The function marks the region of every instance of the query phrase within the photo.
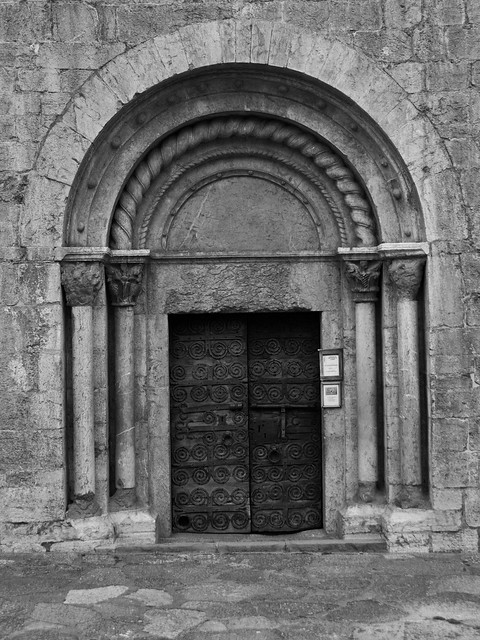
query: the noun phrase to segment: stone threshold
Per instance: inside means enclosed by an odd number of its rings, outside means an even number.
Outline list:
[[[115,545],[100,545],[95,548],[96,553],[114,552],[127,553],[132,552],[175,553],[199,553],[212,554],[266,552],[279,552],[330,553],[345,552],[349,553],[368,552],[387,552],[387,544],[384,538],[379,534],[360,534],[348,535],[341,539],[328,537],[323,531],[309,531],[296,534],[263,535],[257,534],[174,534],[168,538],[163,538],[153,544],[135,544],[134,540],[130,542],[117,540]]]

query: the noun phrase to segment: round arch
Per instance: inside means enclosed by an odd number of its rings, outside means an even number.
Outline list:
[[[384,71],[370,61],[365,55],[341,42],[301,30],[293,26],[267,22],[220,21],[185,27],[172,34],[159,36],[133,48],[111,60],[87,81],[46,136],[36,164],[36,174],[30,183],[30,195],[33,201],[41,195],[43,202],[58,209],[58,203],[69,201],[67,220],[50,220],[48,229],[35,229],[26,221],[24,227],[24,238],[43,245],[74,244],[84,245],[84,241],[72,237],[72,224],[69,219],[84,173],[107,137],[112,151],[121,144],[114,133],[119,111],[132,131],[143,126],[141,111],[152,87],[173,83],[184,73],[231,65],[261,65],[280,78],[279,70],[294,72],[336,94],[354,116],[350,133],[355,138],[355,126],[362,130],[368,121],[369,126],[397,156],[397,175],[389,175],[391,190],[406,186],[395,182],[408,180],[419,197],[414,206],[426,239],[431,241],[447,232],[451,238],[462,233],[458,225],[450,227],[451,218],[444,209],[445,198],[452,206],[460,200],[458,186],[451,177],[449,158],[437,133],[427,118],[414,107],[405,91]],[[391,221],[382,219],[384,209],[381,205],[378,211],[380,229],[388,229]],[[105,238],[98,237],[92,244],[105,246]],[[58,156],[59,145],[65,150],[62,158]],[[113,211],[103,211],[103,215],[113,215]]]

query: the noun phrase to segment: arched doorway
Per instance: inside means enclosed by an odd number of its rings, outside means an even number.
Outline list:
[[[308,370],[319,348],[338,351],[344,362],[343,375],[335,378],[343,397],[340,406],[319,410],[320,378],[309,408],[303,395],[259,402],[248,401],[247,422],[259,422],[255,411],[263,411],[281,437],[265,447],[266,456],[283,458],[286,451],[281,439],[290,421],[309,422],[302,450],[319,441],[315,482],[302,483],[287,478],[298,471],[293,463],[282,466],[282,485],[269,486],[272,495],[281,490],[282,517],[288,531],[304,528],[308,510],[318,511],[310,525],[336,532],[339,512],[349,504],[396,501],[420,505],[425,476],[421,452],[422,410],[420,393],[412,404],[410,390],[420,388],[418,300],[425,254],[416,191],[396,150],[361,110],[332,89],[291,72],[241,65],[224,65],[173,78],[137,99],[109,125],[78,175],[69,212],[69,244],[76,248],[65,260],[63,281],[67,290],[86,277],[93,292],[101,288],[101,264],[105,264],[108,290],[95,312],[87,312],[79,297],[68,300],[73,308],[73,360],[75,365],[75,343],[84,332],[103,333],[105,353],[110,349],[110,369],[105,358],[105,382],[110,394],[110,496],[104,495],[102,510],[125,510],[141,505],[154,511],[162,536],[176,530],[190,530],[194,514],[206,516],[198,530],[224,530],[225,516],[217,528],[212,523],[227,512],[219,501],[234,503],[238,482],[228,491],[213,479],[219,468],[230,464],[195,465],[195,456],[211,456],[215,448],[194,449],[200,433],[231,438],[227,456],[238,443],[230,429],[207,430],[209,420],[228,427],[240,410],[231,414],[212,395],[226,392],[230,403],[234,387],[212,377],[215,366],[249,365],[223,359],[199,362],[191,355],[176,363],[172,351],[189,347],[178,317],[187,318],[186,327],[202,319],[203,337],[193,333],[210,357],[219,340],[210,336],[214,322],[228,326],[232,316],[245,328],[245,352],[250,355],[255,341],[276,341],[283,356],[259,362],[265,367],[280,362],[282,373],[298,365]],[[72,494],[78,504],[88,495],[93,510],[99,506],[92,460],[92,425],[74,426]],[[300,340],[294,331],[313,316],[318,330],[314,351],[304,353],[306,361],[287,359],[286,342]],[[388,412],[395,409],[391,390],[400,388],[403,417],[401,459],[392,453]],[[312,494],[300,516],[285,497],[300,488]],[[206,393],[210,401],[193,411],[197,430],[191,430],[187,408]],[[73,414],[93,414],[92,398],[74,405]],[[183,447],[178,425],[190,431],[191,446]],[[209,491],[194,481],[208,469]],[[178,464],[178,449],[184,448],[190,463]],[[249,470],[250,506],[254,503],[253,472]],[[185,372],[185,385],[172,373],[179,365]],[[201,371],[210,378],[210,385],[195,384]],[[254,338],[267,317],[269,334]],[[258,384],[280,393],[271,378]],[[192,511],[196,499],[208,509]],[[246,389],[252,384],[248,376],[241,379]],[[267,519],[280,514],[272,507]],[[172,342],[173,333],[185,339]],[[304,417],[315,408],[315,417]]]

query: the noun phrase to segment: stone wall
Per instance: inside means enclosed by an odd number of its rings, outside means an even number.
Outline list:
[[[214,35],[224,28],[234,34],[234,60],[288,66],[316,75],[353,98],[392,138],[413,175],[424,209],[431,252],[427,293],[427,340],[430,357],[429,371],[431,502],[436,511],[455,512],[454,524],[429,526],[419,535],[414,524],[395,523],[387,525],[407,543],[439,550],[476,545],[476,528],[480,526],[479,467],[480,437],[479,400],[480,326],[480,225],[477,210],[480,200],[480,9],[477,0],[350,0],[223,2],[113,0],[90,2],[28,1],[0,3],[0,519],[6,523],[0,535],[31,532],[64,518],[66,495],[64,431],[65,405],[64,313],[58,261],[64,241],[64,213],[73,178],[87,150],[108,119],[140,92],[171,73],[213,62]],[[171,53],[159,70],[157,37]],[[378,99],[382,83],[389,88],[381,103]],[[324,55],[317,42],[328,41]],[[202,23],[217,27],[187,28]]]

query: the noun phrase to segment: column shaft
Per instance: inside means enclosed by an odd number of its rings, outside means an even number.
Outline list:
[[[397,299],[398,370],[399,386],[399,416],[401,440],[400,462],[402,487],[401,502],[403,507],[415,507],[421,505],[422,473],[420,389],[418,308],[417,295],[422,280],[425,261],[422,259],[398,259],[391,262],[389,266],[390,278],[396,289]]]
[[[116,479],[116,487],[122,489],[135,488],[135,437],[134,414],[134,308],[130,306],[118,306],[114,308],[116,339],[115,367],[116,433],[116,455],[115,459]]]
[[[359,476],[360,490],[364,487],[374,490],[378,477],[377,409],[376,360],[375,315],[375,305],[371,302],[356,302],[356,356],[358,443]]]
[[[399,411],[402,447],[401,452],[401,470],[403,485],[421,486],[421,447],[420,432],[421,434],[419,391],[419,363],[418,340],[417,301],[400,299],[397,304],[398,356],[399,384]]]
[[[77,306],[72,308],[72,362],[73,384],[74,446],[74,492],[76,496],[83,496],[95,493],[95,460],[94,437],[94,406],[93,383],[93,317],[92,306]]]
[[[376,331],[376,302],[378,295],[380,277],[382,265],[378,260],[359,260],[345,262],[345,272],[352,288],[353,298],[355,302],[356,377],[357,391],[358,467],[358,496],[362,501],[371,502],[374,498],[378,480],[378,459],[377,386]]]

